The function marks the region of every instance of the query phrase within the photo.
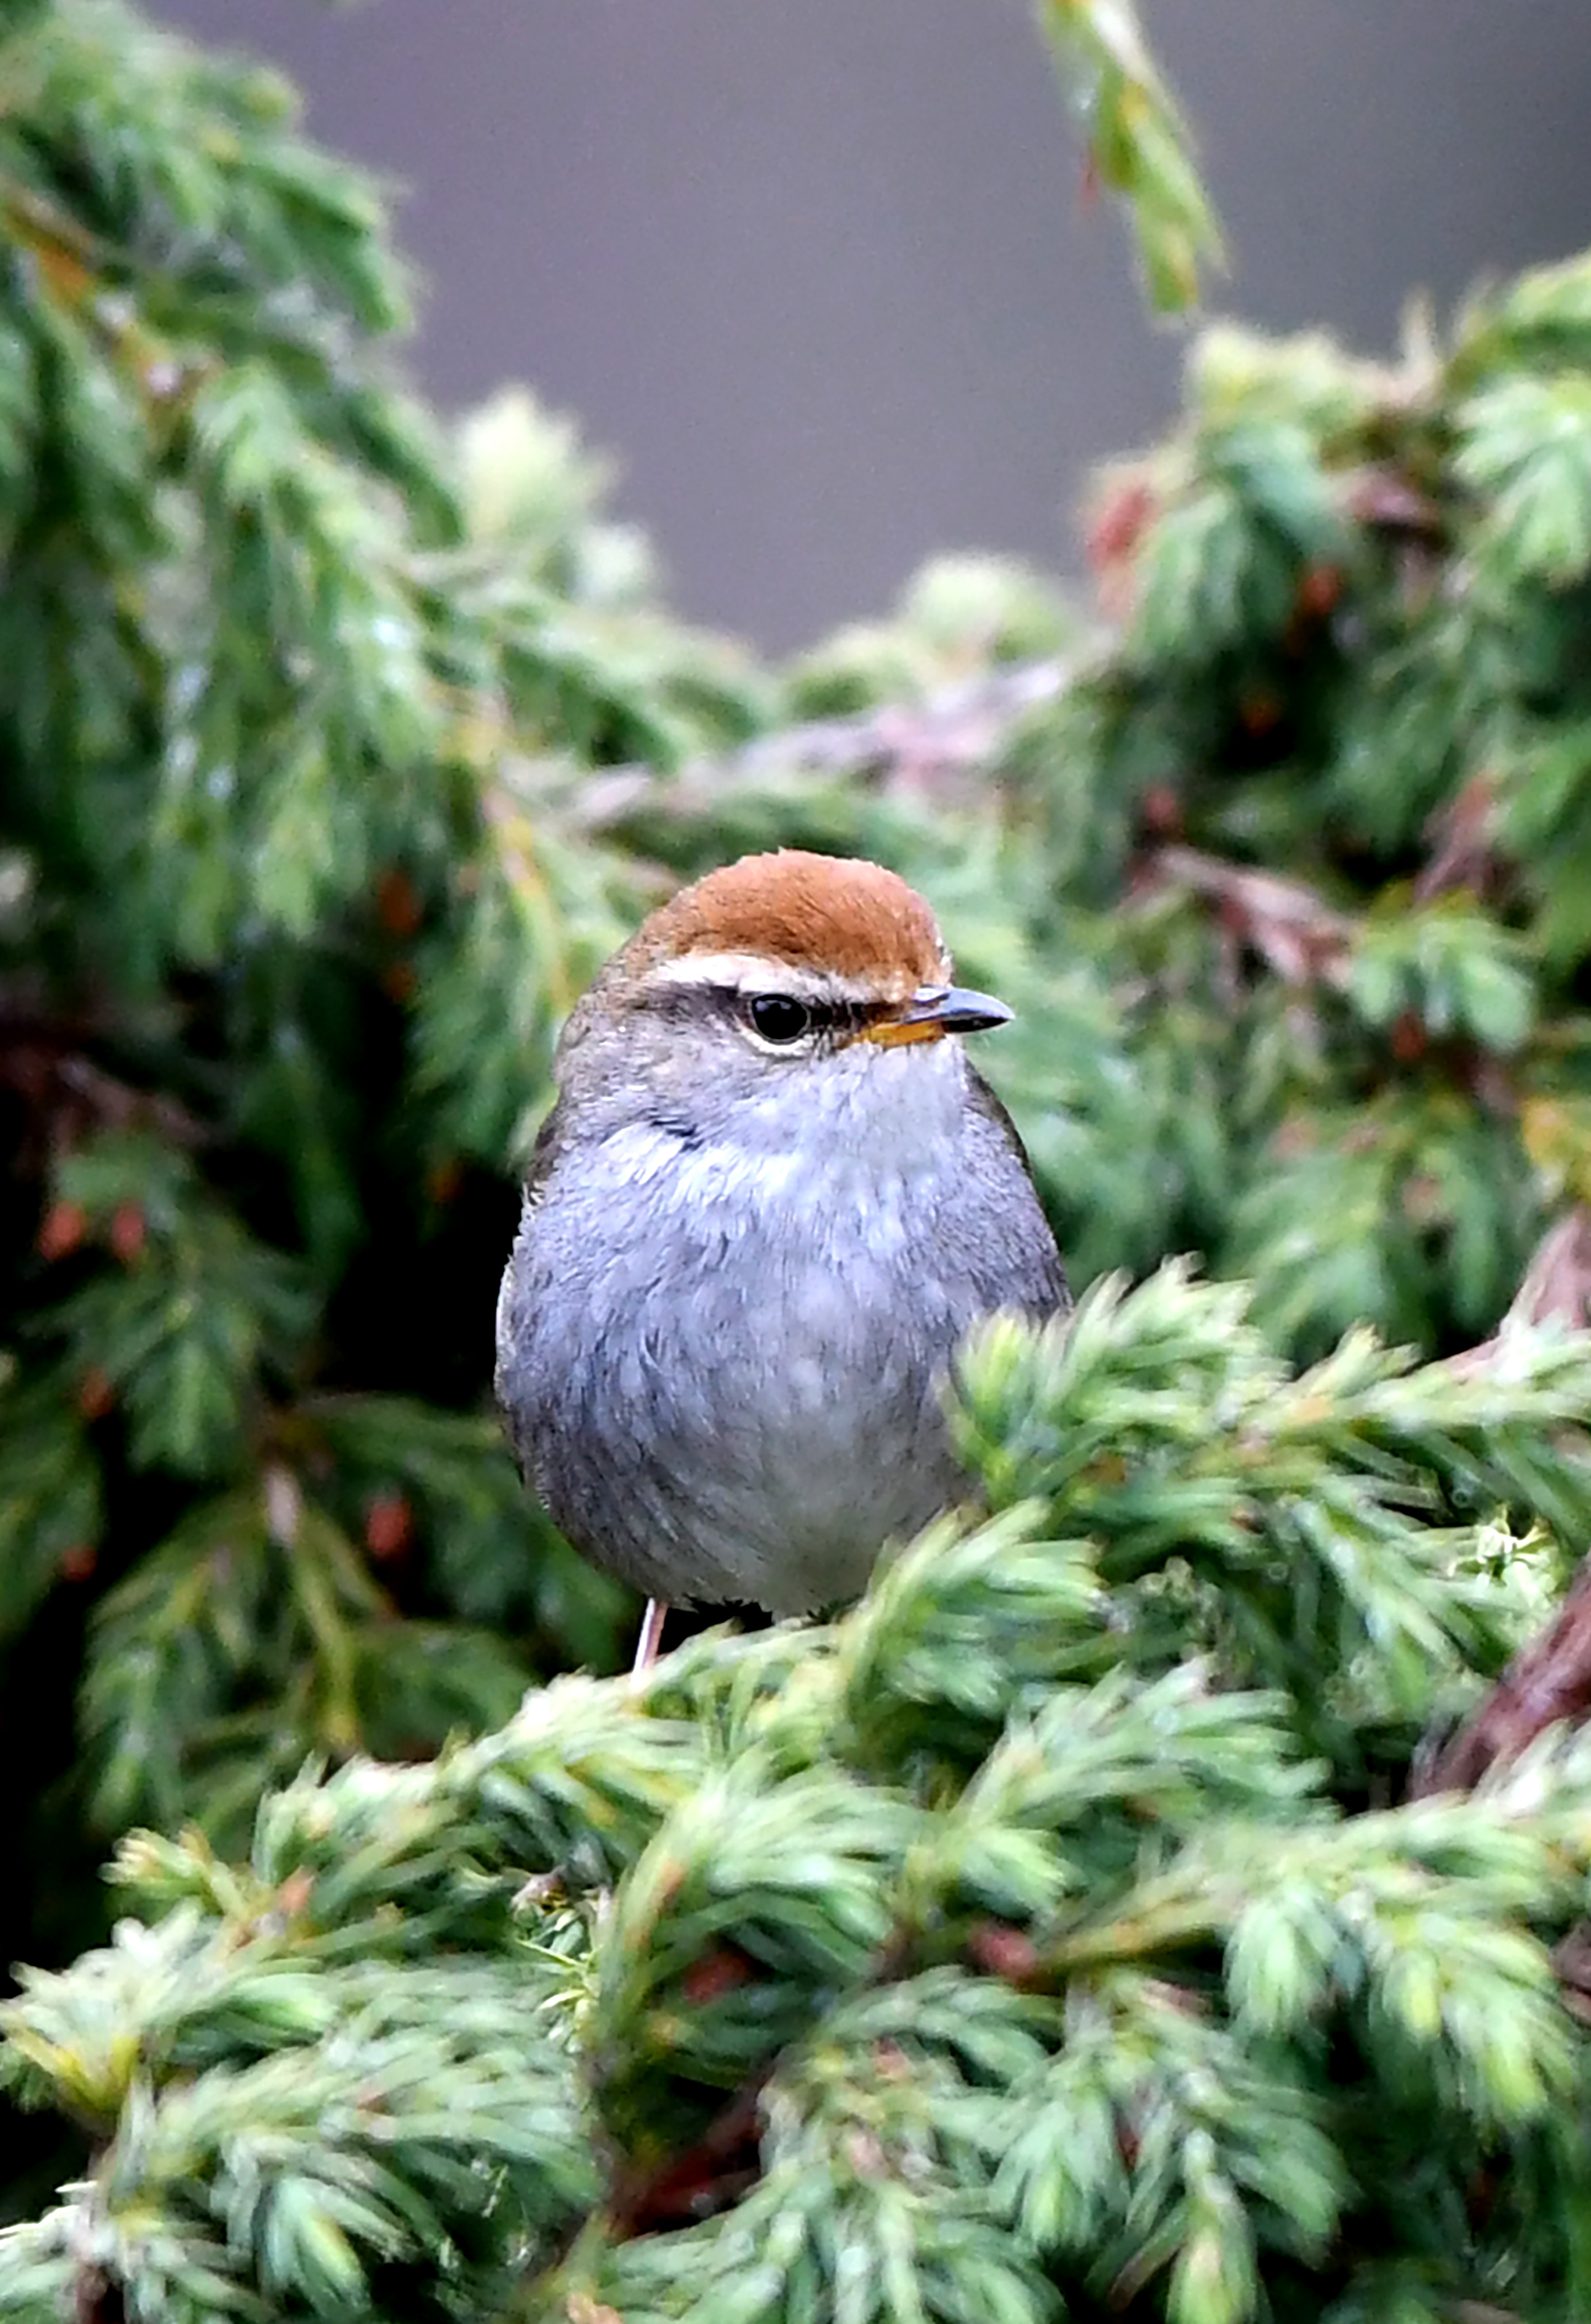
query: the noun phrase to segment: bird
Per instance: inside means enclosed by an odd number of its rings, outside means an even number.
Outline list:
[[[858,1597],[883,1544],[910,1536],[970,1491],[953,1452],[943,1397],[958,1345],[972,1324],[999,1310],[1043,1322],[1071,1306],[1065,1271],[1012,1120],[964,1052],[963,1037],[1003,1025],[1013,1012],[994,996],[959,986],[931,907],[896,872],[870,861],[781,848],[713,869],[656,909],[598,973],[570,1015],[554,1059],[555,1102],[535,1143],[496,1314],[496,1393],[521,1471],[557,1526],[581,1554],[647,1596],[635,1670],[650,1666],[670,1605],[757,1604],[777,1616],[814,1612]]]

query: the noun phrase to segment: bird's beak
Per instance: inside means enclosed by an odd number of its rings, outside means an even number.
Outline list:
[[[989,1028],[1008,1021],[1014,1012],[1001,1001],[989,995],[961,988],[928,987],[918,990],[896,1013],[874,1021],[863,1029],[858,1038],[885,1047],[939,1039],[948,1034],[961,1034]]]

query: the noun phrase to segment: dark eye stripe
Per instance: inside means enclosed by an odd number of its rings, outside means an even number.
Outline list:
[[[888,1004],[825,1000],[796,993],[764,992],[749,994],[734,985],[659,984],[644,993],[644,1004],[648,1010],[682,1022],[699,1021],[704,1012],[722,1013],[750,1023],[761,1038],[777,1043],[781,1037],[758,1027],[751,1012],[760,1003],[783,1002],[805,1013],[801,1031],[783,1037],[788,1040],[815,1037],[819,1039],[851,1036],[875,1019],[890,1013]]]

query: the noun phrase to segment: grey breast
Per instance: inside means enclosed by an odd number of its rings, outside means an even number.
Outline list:
[[[592,1560],[669,1601],[747,1600],[796,1612],[856,1594],[882,1541],[914,1532],[956,1497],[960,1485],[939,1398],[944,1372],[968,1326],[998,1305],[1047,1314],[1066,1299],[1059,1259],[1008,1125],[991,1101],[950,1110],[930,1167],[915,1167],[910,1142],[832,1139],[797,1157],[735,1139],[699,1140],[655,1123],[627,1123],[570,1167],[554,1167],[528,1202],[500,1304],[498,1388],[525,1468],[559,1526]]]

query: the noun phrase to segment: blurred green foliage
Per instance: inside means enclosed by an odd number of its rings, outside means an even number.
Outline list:
[[[15,1167],[0,1234],[0,1675],[5,1953],[42,1963],[9,2014],[0,2185],[30,2223],[0,2246],[0,2313],[200,2318],[924,2319],[1578,2319],[1591,2303],[1586,2046],[1552,1975],[1587,1899],[1586,1753],[1552,1738],[1471,1799],[1402,1803],[1421,1739],[1461,1715],[1545,1616],[1591,1531],[1586,1342],[1524,1327],[1582,1314],[1591,1159],[1591,260],[1499,287],[1384,368],[1223,327],[1196,342],[1178,431],[1102,480],[1090,530],[1100,618],[996,559],[938,559],[894,609],[777,673],[678,624],[573,428],[511,392],[447,435],[392,383],[383,348],[406,304],[372,189],[302,141],[279,80],[188,48],[109,0],[0,10],[0,1108]],[[878,855],[930,894],[969,977],[1016,1008],[987,1061],[1020,1122],[1084,1304],[1068,1334],[992,1330],[964,1362],[956,1425],[987,1509],[936,1526],[839,1623],[693,1641],[640,1693],[556,1672],[616,1666],[630,1609],[525,1503],[486,1403],[492,1303],[559,1022],[595,964],[678,876],[781,842]],[[1080,3],[1042,12],[1086,108],[1098,174],[1130,196],[1154,294],[1185,298],[1213,229],[1129,10]],[[136,1824],[117,1858],[125,1921],[108,1947],[95,1866]]]

